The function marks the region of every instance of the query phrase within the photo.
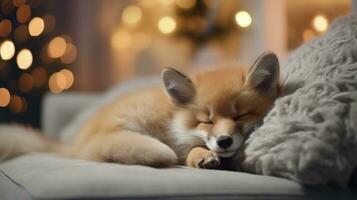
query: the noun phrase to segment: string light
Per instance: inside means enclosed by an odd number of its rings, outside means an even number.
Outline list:
[[[125,8],[122,15],[122,19],[125,24],[132,26],[137,25],[140,21],[142,16],[142,12],[140,8],[132,5]]]
[[[236,22],[240,27],[244,28],[248,27],[252,23],[252,19],[249,13],[245,11],[240,11],[236,13],[235,18]]]
[[[15,52],[15,47],[13,42],[9,40],[7,40],[3,42],[0,47],[0,57],[4,60],[9,60],[14,56]]]
[[[58,58],[64,55],[64,54],[66,50],[66,42],[64,38],[60,37],[56,37],[52,39],[48,45],[47,53],[50,58]]]
[[[173,32],[176,28],[176,24],[175,20],[171,17],[166,16],[166,17],[161,18],[158,23],[158,27],[160,31],[161,32],[165,34],[169,34]]]
[[[42,18],[38,17],[35,17],[29,22],[28,29],[30,35],[36,37],[34,36],[39,36],[44,30],[45,26],[44,21]]]
[[[0,107],[6,107],[10,102],[10,95],[9,91],[5,88],[0,88]]]
[[[196,0],[176,0],[176,2],[177,6],[183,9],[190,9],[196,5]]]
[[[327,30],[328,26],[328,22],[327,18],[323,15],[316,15],[313,20],[313,26],[316,31],[321,32],[325,32]]]
[[[18,54],[16,59],[18,67],[21,69],[25,70],[29,68],[32,64],[33,60],[33,57],[31,51],[28,49],[22,49]]]

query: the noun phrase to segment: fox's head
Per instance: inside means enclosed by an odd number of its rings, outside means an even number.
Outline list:
[[[166,91],[177,108],[171,124],[171,129],[179,140],[194,139],[198,138],[203,139],[205,145],[210,149],[217,152],[220,157],[230,157],[234,155],[243,142],[245,137],[261,120],[273,103],[278,94],[279,64],[277,56],[269,51],[260,56],[248,72],[239,67],[233,68],[224,68],[197,74],[191,78],[173,69],[165,69],[162,73],[162,80]]]

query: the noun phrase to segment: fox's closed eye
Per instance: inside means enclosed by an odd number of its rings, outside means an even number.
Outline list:
[[[251,112],[247,112],[240,114],[234,117],[235,122],[236,121],[239,120],[244,117],[248,116],[250,113]]]
[[[209,124],[213,124],[213,122],[211,121],[200,121],[200,123]]]

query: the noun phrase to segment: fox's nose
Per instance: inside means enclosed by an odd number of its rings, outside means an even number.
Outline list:
[[[217,145],[222,148],[227,148],[231,146],[233,142],[233,138],[229,136],[222,136],[218,137],[217,141]]]

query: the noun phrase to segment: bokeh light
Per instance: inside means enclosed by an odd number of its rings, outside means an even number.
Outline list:
[[[60,37],[56,37],[52,39],[48,45],[47,53],[50,58],[58,58],[64,55],[64,54],[66,50],[66,42],[64,38]]]
[[[5,88],[0,88],[0,107],[6,107],[10,102],[10,95],[9,91]]]
[[[1,3],[1,8],[2,14],[7,15],[11,13],[14,9],[13,3],[9,0],[2,0],[4,1],[0,1]]]
[[[252,19],[249,13],[245,11],[240,11],[236,13],[235,18],[236,22],[240,27],[245,28],[251,25],[252,21]]]
[[[316,36],[315,32],[314,31],[310,29],[306,29],[305,31],[304,29],[303,35],[303,39],[305,42],[310,40]]]
[[[67,69],[63,69],[62,71],[56,72],[50,76],[48,84],[49,84],[49,88],[51,92],[55,93],[59,93],[63,91],[64,90],[68,89],[73,86],[74,81],[74,77],[73,73],[69,70]]]
[[[9,40],[6,40],[1,44],[0,49],[0,57],[4,60],[9,60],[14,57],[15,51],[15,47],[13,42]]]
[[[122,17],[123,22],[128,25],[132,25],[131,26],[135,25],[139,23],[142,17],[142,13],[141,9],[137,6],[135,6],[131,5],[131,6],[126,7],[123,12]]]
[[[12,95],[11,97],[11,101],[10,102],[9,107],[12,112],[16,114],[20,113],[24,113],[27,109],[27,104],[26,100],[22,97],[16,95]]]
[[[14,0],[12,1],[14,6],[17,7],[19,7],[25,4],[26,2],[26,0]]]
[[[1,21],[0,22],[0,37],[5,37],[9,35],[11,33],[12,29],[12,24],[10,20],[6,19],[5,19]]]
[[[73,85],[74,81],[74,76],[72,72],[67,69],[64,69],[59,72],[60,73],[65,77],[65,84],[66,82],[64,89],[68,89]]]
[[[38,36],[43,32],[45,27],[44,20],[42,18],[38,17],[34,17],[29,23],[28,28],[29,34],[32,36]]]
[[[325,32],[327,30],[328,26],[329,22],[328,24],[328,19],[323,15],[316,15],[313,20],[313,26],[316,31],[321,32]]]
[[[160,31],[161,32],[165,34],[168,34],[173,32],[176,28],[176,24],[175,20],[171,17],[166,16],[166,17],[161,18],[158,23],[158,27]]]
[[[195,6],[196,4],[196,0],[176,0],[176,2],[177,6],[183,9],[189,9]]]
[[[115,31],[114,32],[111,38],[111,44],[112,48],[116,50],[120,50],[125,49],[130,47],[132,43],[132,38],[131,34],[127,31],[125,30],[121,30],[119,29]]]
[[[39,67],[35,68],[32,72],[32,74],[34,81],[34,86],[36,87],[40,87],[44,85],[47,81],[47,73],[45,69],[41,67]]]
[[[22,24],[24,25],[19,25],[15,30],[14,35],[15,41],[21,43],[26,41],[29,37],[28,29],[26,25]]]
[[[30,92],[32,89],[34,85],[34,80],[31,74],[27,73],[25,73],[20,76],[18,85],[20,90],[25,93]]]
[[[18,9],[16,13],[16,17],[18,22],[21,23],[25,23],[30,19],[31,15],[31,9],[29,5],[21,5]]]
[[[18,54],[16,59],[18,67],[21,69],[25,70],[29,68],[32,64],[33,60],[33,57],[31,51],[28,49],[22,49]]]
[[[70,64],[70,63],[74,62],[74,59],[75,61],[77,55],[77,51],[76,47],[72,44],[71,43],[67,43],[66,50],[64,54],[60,59],[62,63],[66,64]]]

